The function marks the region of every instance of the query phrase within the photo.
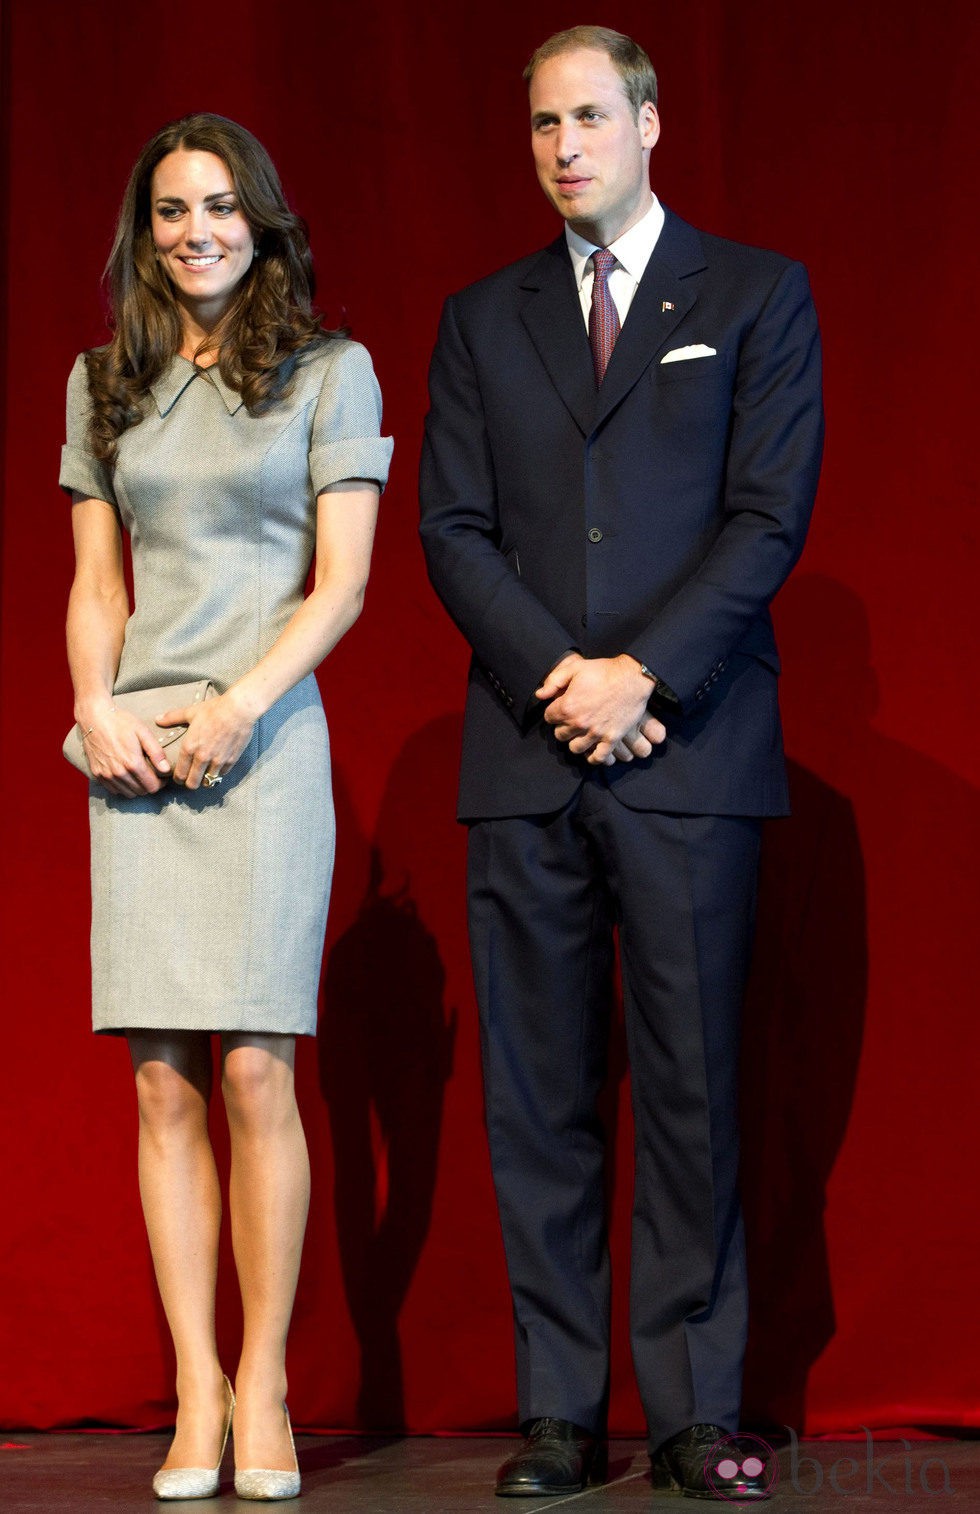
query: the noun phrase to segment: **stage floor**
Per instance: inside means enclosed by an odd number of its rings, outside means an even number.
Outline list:
[[[610,1446],[610,1480],[606,1485],[570,1497],[496,1500],[492,1495],[494,1471],[513,1445],[507,1438],[381,1438],[296,1436],[304,1490],[298,1507],[305,1514],[516,1514],[579,1506],[583,1514],[629,1514],[706,1506],[651,1492],[645,1451],[637,1441],[613,1441]],[[980,1440],[953,1441],[875,1442],[871,1465],[864,1442],[813,1442],[780,1452],[780,1480],[770,1507],[785,1514],[839,1514],[846,1508],[868,1514],[916,1514],[925,1509],[948,1508],[970,1514],[980,1511]],[[0,1434],[0,1512],[7,1514],[83,1514],[103,1510],[118,1514],[143,1514],[161,1507],[149,1491],[152,1474],[165,1455],[168,1435],[20,1434]],[[181,1502],[179,1508],[246,1511],[257,1506],[234,1498],[231,1454],[226,1457],[220,1499]]]

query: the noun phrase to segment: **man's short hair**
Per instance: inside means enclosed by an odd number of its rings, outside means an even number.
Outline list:
[[[648,101],[657,106],[657,79],[652,63],[646,52],[628,36],[606,27],[584,25],[557,32],[536,49],[523,73],[523,78],[529,86],[538,67],[547,60],[567,52],[582,49],[590,49],[606,53],[622,79],[624,91],[634,112],[638,115],[643,104]]]

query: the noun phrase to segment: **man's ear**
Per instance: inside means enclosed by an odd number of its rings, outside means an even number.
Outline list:
[[[660,124],[658,111],[652,102],[647,101],[639,108],[638,123],[641,135],[641,144],[644,149],[652,149],[658,140],[660,133]]]

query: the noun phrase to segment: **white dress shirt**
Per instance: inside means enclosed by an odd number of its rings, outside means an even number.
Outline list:
[[[651,207],[634,226],[610,244],[608,249],[618,260],[608,279],[608,286],[622,325],[625,321],[634,295],[661,233],[665,219],[665,213],[656,196],[651,193]],[[599,248],[583,238],[566,222],[565,233],[581,304],[585,325],[588,330],[594,278],[592,256]]]

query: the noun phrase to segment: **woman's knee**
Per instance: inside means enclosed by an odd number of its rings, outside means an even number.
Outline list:
[[[207,1092],[181,1068],[162,1060],[147,1058],[138,1062],[135,1067],[135,1079],[140,1120],[146,1125],[161,1130],[190,1125],[207,1125]]]
[[[292,1117],[296,1110],[292,1062],[266,1047],[246,1044],[237,1046],[226,1052],[223,1063],[222,1089],[230,1122],[263,1127],[274,1125]]]

